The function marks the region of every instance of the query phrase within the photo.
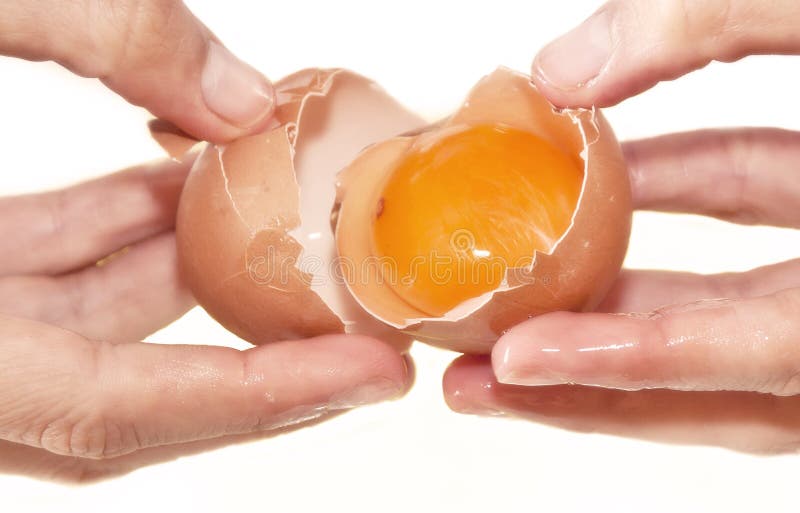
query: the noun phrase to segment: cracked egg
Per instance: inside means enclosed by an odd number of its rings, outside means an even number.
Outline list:
[[[203,144],[185,186],[179,205],[176,234],[180,271],[201,305],[220,323],[253,344],[339,332],[369,334],[403,346],[415,339],[459,351],[485,353],[504,330],[534,315],[557,310],[581,311],[595,308],[613,282],[624,258],[631,224],[630,186],[619,144],[601,113],[594,110],[554,110],[524,75],[501,67],[477,83],[455,115],[431,125],[399,104],[372,82],[347,70],[303,70],[276,83],[277,101],[275,128],[222,145]],[[178,158],[197,142],[156,120],[151,127],[157,140]]]

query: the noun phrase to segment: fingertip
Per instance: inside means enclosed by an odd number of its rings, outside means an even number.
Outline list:
[[[191,105],[184,109],[174,106],[159,108],[153,104],[142,103],[155,115],[168,121],[189,137],[179,143],[178,154],[180,149],[189,147],[197,141],[206,141],[216,144],[224,144],[240,138],[264,132],[277,127],[279,123],[274,116],[276,111],[274,92],[262,96],[258,96],[256,100],[249,102],[249,106],[242,107],[243,110],[250,109],[256,112],[256,121],[247,123],[246,126],[241,126],[223,116],[214,110],[208,102],[202,107]],[[269,91],[274,91],[274,87],[268,80],[265,86]],[[163,142],[159,140],[159,144],[165,146]],[[167,147],[168,153],[172,147]]]
[[[377,372],[397,385],[398,389],[398,396],[406,394],[410,389],[413,384],[415,377],[415,368],[410,356],[399,353],[392,345],[382,340],[372,339],[376,346],[376,354],[382,368]]]
[[[265,93],[264,101],[259,120],[243,129],[243,135],[252,135],[273,129],[279,126],[279,123],[275,116],[277,109],[277,93],[274,84],[270,79],[259,73],[264,81],[263,86]]]
[[[416,366],[414,361],[408,353],[402,354],[403,361],[405,368],[405,378],[406,386],[403,393],[405,394],[409,392],[415,383],[416,379]]]
[[[348,355],[354,364],[359,363],[363,366],[364,372],[376,378],[389,380],[405,393],[411,386],[414,374],[414,367],[411,358],[401,353],[396,347],[385,341],[371,336],[359,334],[331,334],[298,341],[299,346],[307,346],[311,344],[326,347],[328,352]]]
[[[531,83],[556,109],[583,108],[590,108],[595,104],[594,99],[590,92],[582,89],[567,90],[563,90],[553,86],[542,73],[535,59],[531,72]]]
[[[255,127],[262,126],[273,114],[276,102],[274,86],[265,76],[238,58],[223,45],[213,40],[208,42],[207,57],[200,76],[200,89],[207,108],[224,121],[242,130],[241,135],[251,132]]]
[[[499,383],[517,385],[550,385],[564,383],[563,366],[566,359],[562,352],[570,344],[569,333],[565,326],[574,325],[573,312],[554,312],[533,318],[516,326],[503,335],[494,346],[491,359],[494,372]]]
[[[501,337],[495,344],[491,353],[491,364],[498,382],[505,383],[508,379],[511,371],[509,368],[508,362],[516,342],[520,338],[516,331],[512,329]]]
[[[531,71],[532,81],[541,92],[557,107],[590,107],[595,104],[596,95],[594,86],[606,69],[614,48],[612,29],[613,14],[609,8],[602,8],[578,26],[542,48],[533,60]]]
[[[450,409],[459,413],[478,413],[478,410],[486,410],[481,404],[486,403],[492,387],[496,382],[488,356],[464,355],[452,361],[443,375],[442,384],[445,402]]]
[[[494,380],[488,356],[484,355],[476,355],[466,354],[460,356],[451,362],[445,371],[443,379],[443,384],[446,390],[453,391],[457,390],[457,386],[465,380],[472,380],[476,378],[480,381],[490,380]]]

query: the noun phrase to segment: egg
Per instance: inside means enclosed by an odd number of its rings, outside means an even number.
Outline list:
[[[630,184],[620,146],[602,114],[596,110],[555,110],[524,75],[502,67],[480,80],[454,115],[429,125],[366,78],[342,69],[300,71],[276,83],[277,99],[276,123],[270,130],[223,145],[203,144],[183,190],[175,226],[180,271],[201,305],[224,326],[253,344],[332,333],[365,333],[405,348],[414,339],[462,352],[486,353],[505,330],[529,317],[556,310],[584,311],[594,308],[608,291],[625,257],[631,222]],[[157,140],[177,159],[197,143],[168,125],[157,121],[150,127]]]

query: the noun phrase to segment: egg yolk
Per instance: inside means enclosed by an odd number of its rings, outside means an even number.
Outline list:
[[[372,229],[372,251],[380,260],[383,282],[405,301],[427,315],[438,317],[467,300],[494,290],[503,283],[507,268],[530,266],[535,250],[548,252],[569,226],[580,193],[583,177],[582,162],[532,133],[502,125],[479,125],[445,136],[429,146],[418,145],[403,157],[391,175],[375,208]]]

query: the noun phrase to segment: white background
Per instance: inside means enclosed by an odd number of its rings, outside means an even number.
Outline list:
[[[403,400],[353,411],[319,425],[275,438],[225,448],[143,468],[123,477],[87,486],[68,486],[0,474],[0,508],[4,511],[124,511],[161,510],[200,511],[422,510],[473,511],[796,511],[800,456],[756,457],[713,448],[670,446],[600,435],[578,434],[519,421],[455,415],[444,406],[440,387],[441,373],[454,354],[415,345],[418,379],[413,391]],[[600,3],[593,1],[546,2],[497,0],[459,3],[409,0],[403,2],[211,1],[189,1],[190,6],[234,52],[274,78],[307,66],[345,66],[372,77],[407,105],[433,119],[448,114],[477,79],[501,63],[525,71],[537,48],[590,13]],[[162,155],[143,128],[148,115],[122,101],[95,82],[75,77],[54,65],[0,59],[0,193],[19,193],[67,184]],[[797,85],[800,81],[800,59],[761,56],[730,65],[715,65],[606,111],[621,140],[706,126],[771,125],[800,129]],[[740,227],[690,216],[641,213],[636,215],[627,266],[712,272],[739,270],[800,255],[800,233],[763,227]],[[198,310],[153,336],[151,340],[245,346]]]

